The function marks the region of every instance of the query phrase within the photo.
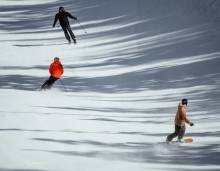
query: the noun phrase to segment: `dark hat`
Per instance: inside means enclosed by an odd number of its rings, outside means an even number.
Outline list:
[[[54,61],[59,61],[60,60],[59,57],[54,57]]]
[[[64,9],[65,8],[61,6],[60,8],[59,6],[59,11],[63,11]]]
[[[184,98],[183,100],[182,98],[182,104],[187,106],[188,102],[188,99]]]

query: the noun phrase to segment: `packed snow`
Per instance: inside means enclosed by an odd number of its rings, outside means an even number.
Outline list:
[[[1,98],[0,109],[0,171],[128,171],[220,171],[220,111],[219,107],[220,95],[220,2],[215,0],[195,0],[191,1],[177,0],[70,0],[1,0],[0,15],[0,91]],[[165,142],[166,136],[174,131],[174,119],[178,104],[182,98],[188,98],[187,114],[190,120],[196,125],[186,127],[186,136],[193,137],[193,143],[187,144],[169,144]],[[70,20],[71,25],[77,39],[77,44],[68,44],[60,27],[52,28],[54,17],[60,5],[78,18],[78,22]],[[40,87],[49,76],[48,68],[54,57],[60,57],[65,70],[62,78],[56,82],[52,89],[48,91],[39,91]]]

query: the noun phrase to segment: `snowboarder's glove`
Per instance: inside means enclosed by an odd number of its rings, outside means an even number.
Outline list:
[[[77,17],[75,17],[75,20],[77,20]]]
[[[194,126],[194,122],[193,124],[191,121],[190,126]]]
[[[56,25],[51,26],[54,28],[55,26]]]

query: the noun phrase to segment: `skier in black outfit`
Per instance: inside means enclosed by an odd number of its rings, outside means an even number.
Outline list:
[[[53,22],[53,27],[55,27],[57,21],[59,18],[59,22],[64,32],[65,36],[69,43],[71,43],[71,41],[70,37],[71,36],[71,39],[72,37],[74,43],[76,44],[76,39],[74,34],[71,29],[68,19],[68,17],[73,19],[76,20],[77,20],[77,17],[73,16],[68,12],[67,13],[64,9],[64,7],[59,7],[59,12],[55,15],[54,24]],[[69,37],[69,33],[70,35]]]

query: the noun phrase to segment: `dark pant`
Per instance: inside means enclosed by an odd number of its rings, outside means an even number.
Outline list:
[[[70,26],[65,26],[65,27],[62,27],[63,30],[66,38],[69,42],[71,42],[70,36],[71,36],[71,38],[73,39],[74,43],[76,43],[76,39],[75,39],[75,36],[74,33],[72,31]],[[69,35],[71,35],[69,36]]]
[[[167,136],[167,141],[172,141],[172,139],[178,136],[178,141],[182,141],[181,140],[185,134],[185,126],[186,125],[182,126],[175,125],[175,132]]]
[[[41,89],[50,89],[55,82],[56,81],[59,79],[52,76],[50,76],[48,80],[44,81],[46,82],[41,86]]]

